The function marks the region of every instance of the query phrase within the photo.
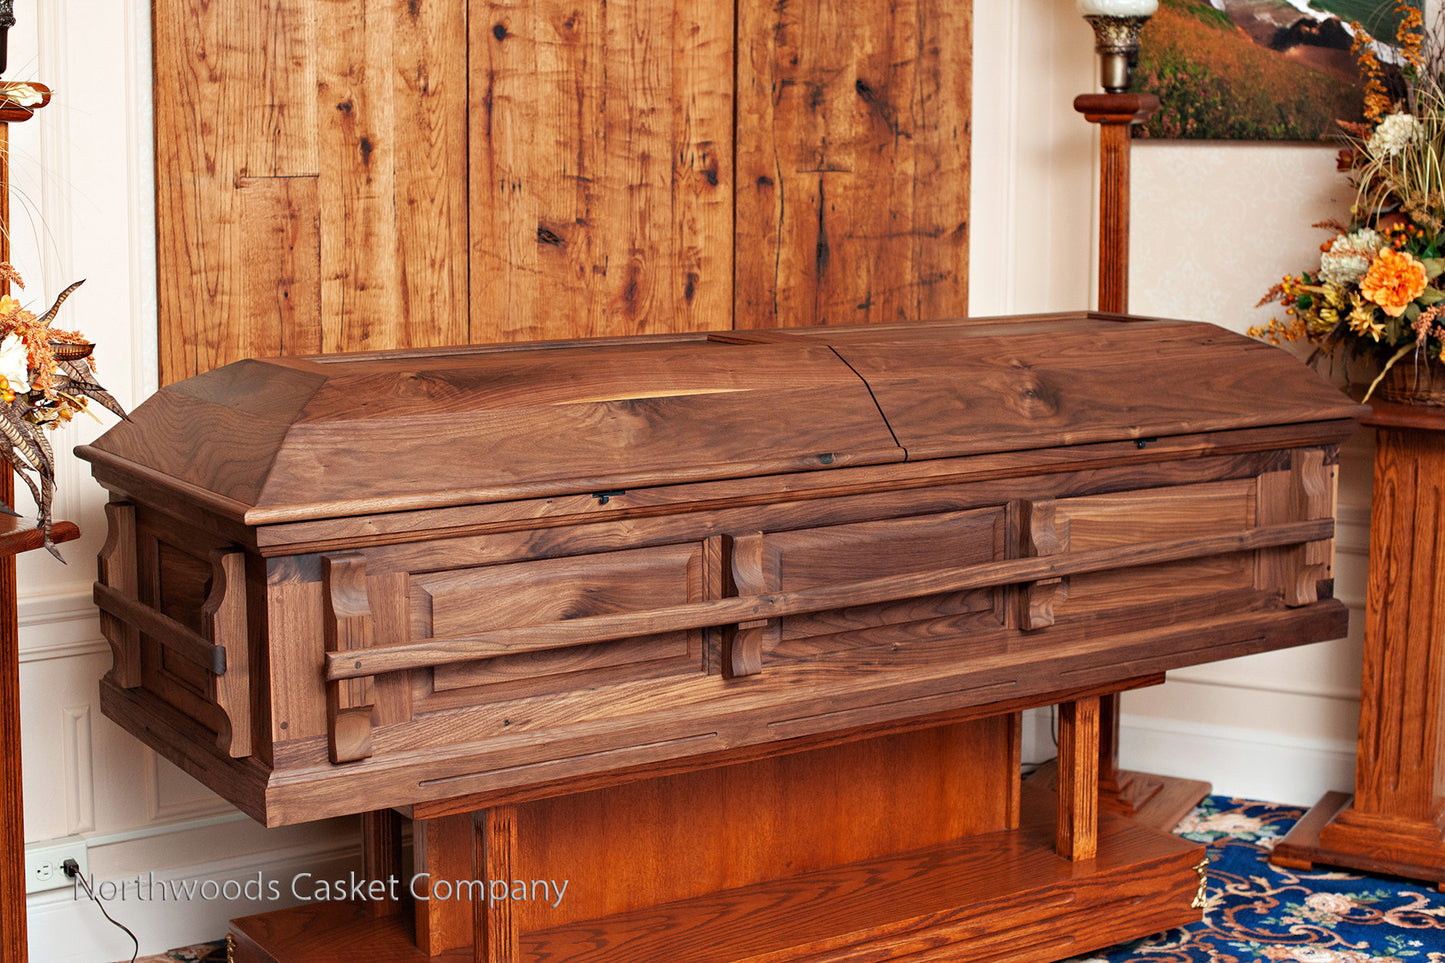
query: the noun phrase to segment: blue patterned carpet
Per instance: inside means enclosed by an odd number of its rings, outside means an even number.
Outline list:
[[[1255,963],[1259,961],[1294,961],[1300,963],[1445,963],[1445,896],[1428,887],[1401,880],[1338,872],[1295,872],[1270,865],[1268,851],[1304,813],[1301,809],[1211,795],[1174,830],[1181,835],[1209,845],[1208,907],[1203,922],[1078,959],[1074,963]]]

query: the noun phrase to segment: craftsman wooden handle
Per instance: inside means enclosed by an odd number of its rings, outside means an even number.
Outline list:
[[[227,670],[226,647],[214,643],[181,623],[146,605],[130,598],[102,583],[96,581],[92,598],[101,611],[135,628],[155,640],[167,650],[217,676],[223,676]]]
[[[1023,558],[783,592],[709,600],[632,613],[609,614],[541,624],[520,626],[449,638],[429,639],[414,643],[328,653],[325,658],[326,680],[339,681],[515,654],[566,648],[602,641],[771,619],[937,594],[1013,584],[1091,572],[1184,560],[1331,539],[1335,531],[1333,518],[1263,526],[1224,534],[1145,544],[1118,546],[1072,554]]]

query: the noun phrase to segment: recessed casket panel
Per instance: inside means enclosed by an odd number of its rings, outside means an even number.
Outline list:
[[[164,389],[81,454],[114,497],[96,596],[117,662],[101,686],[107,714],[257,819],[271,825],[458,797],[498,795],[835,739],[1116,688],[1171,668],[1343,635],[1346,611],[1330,596],[1336,451],[1361,409],[1284,353],[1207,325],[1074,315],[858,328],[823,328],[242,362]]]

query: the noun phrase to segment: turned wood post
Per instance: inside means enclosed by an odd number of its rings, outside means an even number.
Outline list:
[[[1125,315],[1128,311],[1131,153],[1132,126],[1146,122],[1159,108],[1159,99],[1152,94],[1105,93],[1080,95],[1074,100],[1074,109],[1100,128],[1098,311]],[[1167,831],[1190,807],[1210,791],[1207,784],[1189,780],[1177,780],[1120,770],[1118,763],[1120,712],[1118,695],[1103,696],[1100,707],[1099,786],[1104,795],[1102,804],[1112,810],[1143,817],[1150,824]],[[1156,812],[1144,813],[1144,807],[1153,800]]]
[[[1098,311],[1113,313],[1128,313],[1128,267],[1130,212],[1130,146],[1132,126],[1146,122],[1159,107],[1159,100],[1154,94],[1082,94],[1073,101],[1075,110],[1100,127],[1099,267]]]
[[[19,662],[15,551],[0,552],[0,757],[5,760],[6,774],[0,781],[0,959],[7,963],[27,960],[23,804],[22,800]],[[32,108],[0,107],[0,260],[10,260],[9,124],[29,119],[34,110],[48,103],[49,92],[36,85],[46,99]],[[0,471],[0,495],[6,506],[14,506],[14,477],[8,466]],[[0,294],[9,293],[9,281],[0,280]]]

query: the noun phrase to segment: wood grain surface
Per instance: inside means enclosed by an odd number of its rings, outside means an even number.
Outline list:
[[[555,0],[431,0],[377,4],[351,0],[274,0],[246,5],[157,0],[154,22],[161,382],[169,383],[246,357],[722,328],[959,316],[967,309],[971,8],[942,0],[801,8],[646,0],[578,7]]]
[[[473,341],[488,341],[646,333],[726,325],[731,314],[733,97],[731,87],[733,14],[731,6],[654,0],[580,5],[553,0],[499,0],[471,5],[472,106],[469,162]]]
[[[737,328],[931,319],[966,315],[972,28],[970,6],[939,0],[907,0],[887,4],[829,1],[791,5],[748,0],[738,4],[737,101],[737,192]]]
[[[464,3],[369,4],[347,0],[270,0],[262,4],[217,4],[191,0],[164,0],[154,14],[158,245],[163,384],[245,357],[467,341],[467,57]]]

